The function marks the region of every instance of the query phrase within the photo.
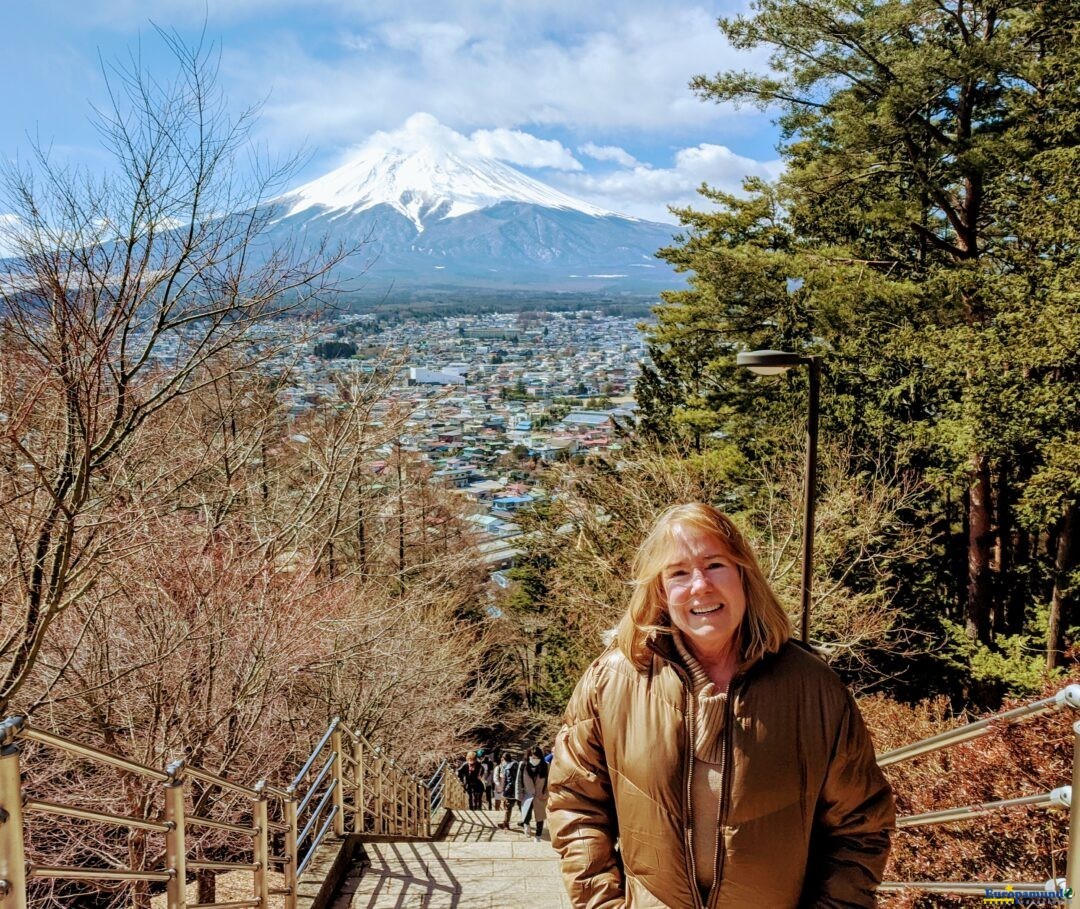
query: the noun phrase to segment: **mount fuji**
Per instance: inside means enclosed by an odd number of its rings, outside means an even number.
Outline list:
[[[656,249],[671,243],[674,227],[621,215],[572,197],[462,143],[441,143],[432,135],[377,134],[377,138],[342,166],[276,199],[270,240],[295,241],[310,247],[324,238],[365,245],[346,270],[363,275],[365,288],[377,293],[391,286],[570,291],[650,291],[683,283],[666,264],[655,258]]]

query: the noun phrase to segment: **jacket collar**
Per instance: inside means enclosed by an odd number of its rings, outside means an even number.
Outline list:
[[[653,654],[687,672],[684,666],[670,633],[660,630],[652,630],[647,635],[645,645]],[[777,657],[788,645],[794,645],[811,652],[815,652],[811,648],[792,638],[776,653],[769,653],[749,664],[745,663],[740,666],[736,674],[735,679],[741,678]]]
[[[648,649],[668,662],[681,663],[678,653],[673,641],[671,633],[653,629],[646,636],[645,645]]]

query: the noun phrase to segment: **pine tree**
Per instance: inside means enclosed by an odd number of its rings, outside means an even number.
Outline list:
[[[1047,649],[1060,655],[1075,561],[1075,498],[1062,471],[1077,437],[1076,251],[1078,126],[1076,24],[1062,2],[758,0],[749,15],[719,22],[735,47],[770,51],[773,74],[723,73],[691,83],[705,100],[754,104],[778,111],[787,171],[774,187],[750,180],[742,197],[706,192],[712,211],[679,213],[686,232],[663,256],[691,276],[687,290],[667,294],[651,337],[654,371],[646,376],[643,424],[666,426],[653,404],[673,398],[668,427],[683,423],[700,432],[729,430],[751,450],[770,435],[766,423],[778,423],[792,388],[759,383],[731,368],[735,350],[768,346],[826,354],[826,428],[844,431],[868,449],[913,451],[904,467],[932,480],[938,493],[921,506],[941,539],[935,564],[908,568],[912,590],[961,618],[968,637],[988,645],[998,636],[1032,629],[1033,607],[1048,597],[1059,606]]]

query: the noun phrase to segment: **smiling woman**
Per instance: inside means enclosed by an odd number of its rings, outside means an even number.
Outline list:
[[[743,588],[741,571],[726,542],[707,529],[700,530],[683,524],[673,524],[670,531],[669,557],[659,576],[671,623],[681,636],[683,644],[688,648],[718,688],[725,691],[736,670],[739,658],[737,635],[746,611],[746,598]]]
[[[632,595],[614,646],[587,670],[572,697],[556,745],[549,786],[552,843],[559,852],[572,906],[593,909],[677,909],[829,906],[872,907],[889,848],[894,812],[891,790],[875,763],[872,745],[853,698],[835,674],[811,651],[791,639],[788,619],[741,534],[728,517],[709,505],[693,503],[672,507],[659,516],[635,558]]]

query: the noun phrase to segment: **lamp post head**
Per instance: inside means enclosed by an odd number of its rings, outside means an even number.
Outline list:
[[[736,359],[736,364],[747,368],[752,372],[758,375],[775,375],[785,373],[788,369],[806,363],[808,358],[800,354],[788,351],[766,350],[738,352]]]

